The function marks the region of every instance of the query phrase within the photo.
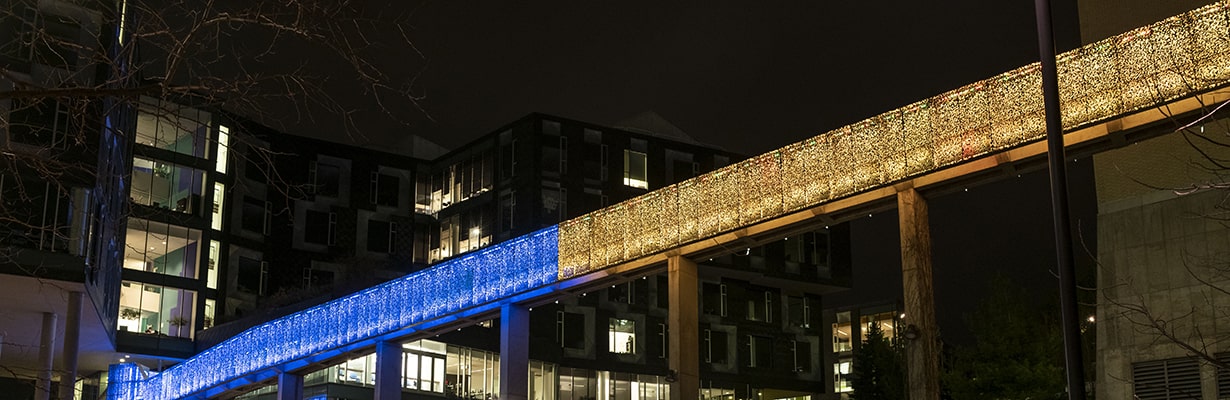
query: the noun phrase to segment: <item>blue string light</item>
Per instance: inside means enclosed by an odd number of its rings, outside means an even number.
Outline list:
[[[555,282],[558,272],[558,228],[554,226],[477,251],[438,265],[324,304],[256,326],[148,379],[131,379],[131,364],[117,364],[125,385],[108,394],[108,400],[167,400],[181,398],[246,375],[358,341],[389,333],[401,328],[495,301]]]

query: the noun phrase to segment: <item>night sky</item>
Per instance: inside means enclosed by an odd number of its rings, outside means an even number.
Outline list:
[[[654,111],[700,141],[752,156],[1038,60],[1032,0],[962,0],[939,2],[896,1],[859,2],[781,2],[537,1],[533,2],[441,1],[376,11],[408,16],[414,28],[409,34],[424,58],[405,50],[390,52],[406,74],[421,74],[416,81],[425,114],[408,108],[402,117],[411,125],[391,127],[378,119],[363,121],[361,142],[379,145],[399,142],[407,134],[419,135],[453,149],[533,111],[611,126],[642,111]],[[973,310],[989,277],[997,271],[1046,297],[1057,295],[1047,179],[1044,171],[931,200],[936,288],[941,328],[949,341],[967,341],[961,316]],[[832,297],[832,303],[879,299],[900,294],[900,264],[895,212],[853,222],[856,291]],[[1091,173],[1076,163],[1074,219],[1091,226],[1095,214]],[[1055,1],[1057,34],[1061,50],[1078,44],[1074,0]],[[302,132],[318,137],[336,134],[323,130]]]

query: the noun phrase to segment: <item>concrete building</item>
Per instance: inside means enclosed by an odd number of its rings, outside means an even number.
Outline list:
[[[1230,252],[1229,231],[1220,216],[1224,210],[1225,187],[1209,187],[1225,181],[1225,169],[1217,165],[1229,155],[1224,144],[1228,121],[1210,106],[1191,115],[1176,115],[1170,123],[1142,128],[1130,133],[1124,147],[1094,155],[1094,162],[1098,208],[1096,248],[1098,263],[1095,375],[1097,396],[1104,398],[1170,399],[1178,398],[1217,399],[1230,397],[1230,368],[1216,368],[1214,360],[1230,363],[1230,333],[1223,322],[1229,314],[1225,262]],[[1204,1],[1170,1],[1166,2],[1082,0],[1079,4],[1082,42],[1089,43],[1208,4]]]

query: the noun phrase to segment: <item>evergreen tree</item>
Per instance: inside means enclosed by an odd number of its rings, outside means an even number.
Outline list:
[[[972,314],[967,316],[967,323],[977,341],[974,345],[955,349],[942,378],[946,390],[954,400],[982,399],[1063,399],[1065,391],[1065,379],[1062,361],[1062,342],[1057,319],[1048,314],[1045,309],[1030,305],[1023,290],[1002,278],[992,280],[991,296]]]
[[[866,340],[856,352],[853,360],[851,382],[852,392],[849,399],[856,400],[904,400],[906,395],[906,382],[903,349],[898,340],[886,338],[878,323],[872,323],[865,336]]]

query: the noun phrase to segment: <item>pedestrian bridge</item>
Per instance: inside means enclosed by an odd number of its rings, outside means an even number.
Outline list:
[[[131,364],[113,365],[107,398],[157,400],[232,396],[288,374],[311,372],[358,352],[389,343],[416,339],[492,317],[502,310],[507,318],[510,306],[531,306],[619,279],[661,270],[670,260],[672,272],[679,259],[705,257],[779,237],[874,206],[887,207],[904,192],[916,197],[915,188],[936,187],[1041,158],[1046,152],[1041,67],[1037,62],[819,135],[545,229],[449,260],[436,266],[252,328],[157,374]],[[1230,80],[1230,2],[1220,2],[1062,54],[1058,56],[1062,117],[1068,147],[1115,141],[1135,129],[1201,110],[1228,97],[1220,91]]]

